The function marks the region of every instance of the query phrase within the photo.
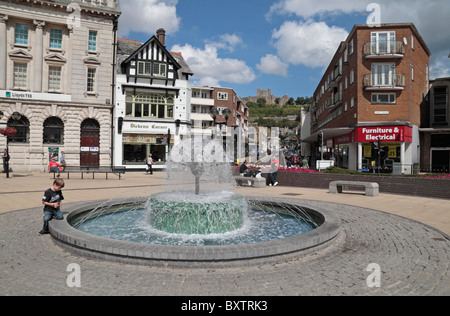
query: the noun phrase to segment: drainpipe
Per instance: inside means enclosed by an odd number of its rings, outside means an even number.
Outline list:
[[[111,169],[114,169],[115,161],[114,163],[115,149],[115,145],[114,147],[115,139],[115,117],[114,112],[116,105],[116,100],[115,96],[116,92],[116,57],[118,45],[117,37],[118,23],[118,18],[116,18],[113,23],[114,40],[113,45],[113,52],[112,75],[112,81],[111,85],[112,89],[111,104],[112,104],[111,113],[111,163]]]

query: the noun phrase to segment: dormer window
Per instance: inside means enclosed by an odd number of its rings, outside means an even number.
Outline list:
[[[150,76],[151,74],[151,62],[138,62],[138,75],[146,75]]]
[[[153,63],[153,75],[156,76],[162,77],[166,77],[167,69],[167,68],[166,64],[158,63]]]

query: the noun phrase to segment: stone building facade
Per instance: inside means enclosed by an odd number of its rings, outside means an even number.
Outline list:
[[[83,0],[73,1],[0,1],[0,109],[4,114],[0,127],[11,126],[18,130],[17,135],[10,140],[9,145],[11,159],[10,164],[13,171],[46,171],[50,155],[58,156],[61,151],[65,152],[68,165],[99,167],[111,165],[112,129],[112,113],[114,77],[114,67],[117,21],[120,14],[118,0],[92,1]],[[20,120],[11,119],[14,112],[18,112],[21,116]],[[0,136],[0,148],[5,147],[6,139]]]

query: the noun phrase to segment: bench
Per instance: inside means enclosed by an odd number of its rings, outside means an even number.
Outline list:
[[[370,196],[375,197],[379,195],[379,187],[378,183],[365,182],[351,181],[332,181],[329,185],[329,193],[334,194],[342,193],[343,189],[344,186],[363,187],[365,187],[365,192],[366,196]]]
[[[67,174],[67,179],[70,179],[70,174],[72,173],[76,173],[81,174],[81,178],[84,179],[84,174],[92,174],[92,179],[95,179],[95,174],[105,174],[106,179],[108,179],[108,174],[113,174],[119,177],[119,180],[121,180],[121,176],[123,173],[124,175],[126,170],[125,167],[113,167],[115,168],[102,167],[98,168],[84,167],[69,166],[63,171],[59,173],[62,174]],[[55,180],[56,174],[58,174],[57,172],[53,172],[53,176]]]
[[[249,177],[239,176],[235,176],[234,179],[235,180],[237,185],[241,185],[242,182],[247,183],[247,181],[250,181],[254,188],[265,188],[266,186],[266,179],[262,177],[261,178]]]

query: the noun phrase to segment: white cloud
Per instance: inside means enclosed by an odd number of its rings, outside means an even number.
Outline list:
[[[288,64],[284,63],[276,56],[271,54],[267,54],[267,55],[261,58],[260,63],[255,67],[263,73],[268,74],[279,75],[285,77],[287,77]]]
[[[310,21],[304,22],[299,22],[287,21],[279,29],[274,31],[272,36],[278,55],[282,61],[295,65],[304,65],[310,67],[323,67],[329,64],[341,41],[345,40],[348,36],[348,32],[342,28],[334,27],[329,27],[325,22],[314,22]]]
[[[220,36],[219,37],[219,41],[206,41],[207,44],[215,47],[219,49],[223,49],[233,53],[237,45],[242,44],[243,42],[241,38],[235,34],[225,34]]]
[[[206,43],[204,48],[200,48],[194,47],[189,44],[185,44],[184,46],[174,45],[170,51],[181,52],[187,63],[194,73],[193,81],[196,85],[220,86],[220,82],[224,82],[240,84],[246,84],[255,80],[256,76],[253,70],[242,60],[227,58],[220,58],[218,52],[218,47],[210,43]]]
[[[450,21],[450,6],[447,0],[398,0],[394,1],[390,0],[359,0],[355,1],[341,0],[278,0],[271,8],[267,16],[269,19],[273,14],[286,15],[292,15],[297,17],[303,21],[320,20],[330,16],[336,16],[346,14],[357,14],[361,13],[370,14],[367,10],[368,4],[374,2],[380,5],[381,23],[414,23],[432,53],[431,62],[431,75],[436,74],[448,74],[450,71],[450,67],[445,57],[448,57],[448,49],[450,41]],[[284,49],[290,46],[281,40],[295,37],[287,34],[283,36],[279,35],[280,40],[277,42],[284,55],[280,55],[284,61],[295,59],[294,56],[284,57],[282,56],[290,54]],[[366,17],[362,17],[361,24],[366,22]],[[304,56],[298,59],[310,59]],[[295,48],[300,45],[290,45]],[[307,50],[313,52],[314,48]],[[287,30],[287,24],[283,27]],[[291,29],[296,28],[291,25]],[[302,53],[303,56],[308,54]],[[338,49],[336,45],[334,49]],[[296,23],[300,25],[303,23]]]
[[[131,32],[141,32],[150,35],[154,34],[158,28],[164,28],[167,33],[174,33],[179,29],[180,23],[180,18],[177,16],[176,7],[178,0],[126,0],[121,3],[122,14],[119,21],[119,36],[126,37]]]
[[[431,79],[438,78],[450,77],[450,59],[446,56],[439,58],[435,58],[433,63],[430,66],[430,75]]]
[[[356,11],[363,11],[367,6],[368,3],[373,1],[364,1],[332,0],[280,0],[271,7],[267,16],[269,19],[272,14],[292,14],[307,19],[317,15],[326,15],[324,14],[338,15],[344,13],[348,13]]]

